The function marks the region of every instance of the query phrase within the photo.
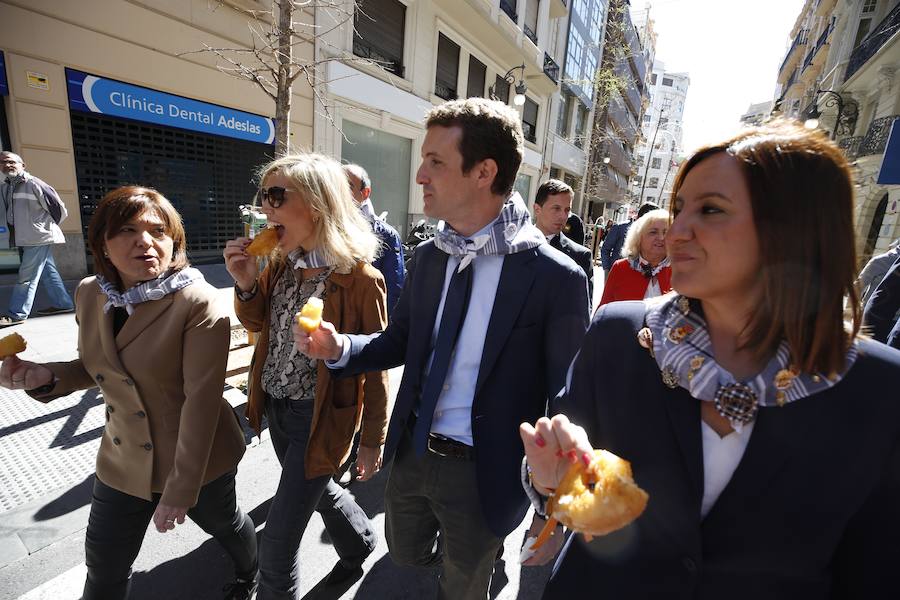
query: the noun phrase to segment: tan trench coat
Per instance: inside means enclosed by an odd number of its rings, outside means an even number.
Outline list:
[[[97,458],[97,476],[103,483],[128,494],[150,501],[152,493],[162,493],[161,503],[188,508],[196,503],[201,486],[235,468],[245,451],[244,436],[234,413],[222,394],[230,338],[230,319],[217,304],[215,289],[201,280],[161,299],[138,304],[117,336],[113,337],[113,313],[102,311],[107,299],[93,276],[81,281],[75,293],[76,316],[79,326],[79,359],[45,365],[60,379],[51,393],[38,399],[45,402],[77,390],[99,386],[105,402],[107,420]]]

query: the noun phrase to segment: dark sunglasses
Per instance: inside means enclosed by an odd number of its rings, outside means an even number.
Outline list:
[[[284,203],[286,192],[294,192],[298,190],[276,186],[272,186],[268,188],[260,188],[259,195],[262,201],[266,201],[272,208],[278,208]]]

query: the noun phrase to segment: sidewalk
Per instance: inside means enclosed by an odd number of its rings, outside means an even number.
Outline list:
[[[84,530],[87,524],[95,457],[104,422],[103,401],[97,390],[76,393],[44,405],[20,392],[0,389],[0,600],[74,600],[79,598],[84,579]],[[390,559],[383,536],[385,470],[369,482],[352,484],[351,489],[374,523],[381,539],[364,566],[364,577],[339,589],[323,588],[323,580],[337,559],[319,516],[314,514],[300,547],[303,558],[301,588],[307,598],[412,599],[434,597],[436,586],[434,576],[418,570],[398,567]],[[164,536],[150,527],[136,564],[131,600],[221,598],[221,586],[230,579],[230,562],[218,545],[190,521]],[[239,467],[237,485],[239,501],[261,531],[271,497],[277,486],[280,469],[266,432],[259,438],[248,437],[248,449]],[[33,318],[0,334],[18,331],[30,345],[22,357],[35,361],[68,360],[76,356],[77,328],[73,314]],[[550,568],[522,568],[518,562],[518,551],[531,516],[505,540],[504,560],[497,563],[491,597],[500,600],[529,600],[539,598]],[[232,305],[232,281],[222,265],[198,266],[211,284],[219,288],[227,307]],[[246,397],[231,388],[224,395],[241,414]],[[0,311],[8,302],[11,285],[0,282]],[[392,394],[398,389],[402,368],[390,371]],[[35,308],[44,306],[39,295]],[[72,290],[77,282],[71,281],[66,286]]]

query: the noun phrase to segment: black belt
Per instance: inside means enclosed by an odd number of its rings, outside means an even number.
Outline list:
[[[430,453],[445,457],[471,461],[475,459],[475,455],[474,448],[461,442],[436,434],[430,433],[427,442],[427,448]]]

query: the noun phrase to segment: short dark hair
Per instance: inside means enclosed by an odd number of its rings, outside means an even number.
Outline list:
[[[497,195],[506,196],[511,192],[524,155],[524,139],[519,114],[510,107],[498,101],[481,98],[468,98],[470,99],[450,101],[434,107],[427,112],[425,126],[460,127],[462,133],[459,143],[459,150],[462,156],[462,173],[469,173],[476,163],[488,159],[494,160],[497,166],[497,172],[491,187],[491,192]]]
[[[640,218],[650,211],[659,209],[660,207],[652,202],[647,202],[640,206],[637,214],[637,218]]]
[[[104,256],[105,241],[114,236],[124,224],[149,211],[156,213],[165,225],[166,233],[173,241],[173,254],[169,269],[177,271],[190,266],[186,251],[186,238],[181,216],[169,201],[155,189],[137,186],[123,186],[110,191],[102,198],[94,212],[88,227],[88,242],[94,261],[94,270],[121,289],[122,282],[117,270],[109,259]]]
[[[535,199],[535,204],[543,207],[544,204],[549,196],[552,195],[567,193],[574,197],[574,192],[573,188],[561,180],[553,179],[549,179],[539,186]]]
[[[743,347],[750,349],[758,360],[766,360],[773,355],[782,340],[786,340],[790,348],[792,362],[806,372],[830,374],[844,371],[845,354],[853,337],[859,332],[861,321],[860,301],[854,282],[856,275],[856,254],[852,176],[843,152],[821,132],[811,131],[796,123],[779,120],[762,126],[748,129],[723,142],[700,149],[682,165],[675,179],[671,199],[673,206],[688,173],[704,159],[723,153],[737,159],[750,193],[753,216],[759,243],[763,288],[762,299],[742,335]],[[852,324],[849,333],[844,329],[844,297],[848,299]]]

